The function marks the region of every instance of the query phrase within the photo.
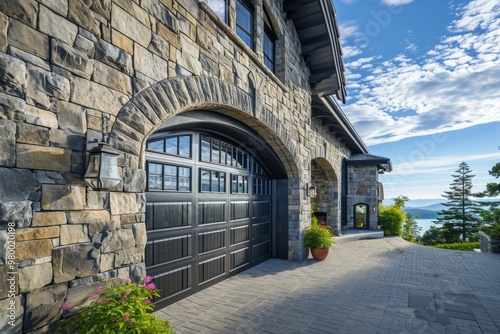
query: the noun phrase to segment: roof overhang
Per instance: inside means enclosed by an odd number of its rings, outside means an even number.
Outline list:
[[[339,31],[335,17],[336,15],[332,0],[285,0],[283,6],[288,18],[293,20],[295,27],[302,45],[302,54],[305,60],[309,64],[311,74],[309,80],[313,95],[328,95],[335,94],[338,99],[345,103],[346,99],[346,86]]]
[[[379,174],[384,174],[383,173],[392,171],[392,163],[389,158],[384,157],[371,154],[357,154],[352,156],[347,160],[347,164],[351,166],[358,166],[362,165],[367,166],[376,166],[378,170]]]
[[[347,145],[351,150],[353,154],[366,154],[370,152],[363,141],[337,103],[333,96],[322,96],[314,95],[312,98],[312,117],[321,120],[321,124],[328,129],[330,133]]]
[[[334,96],[345,104],[346,97],[344,68],[335,11],[332,0],[285,0],[283,6],[288,18],[293,21],[302,46],[302,54],[310,69],[309,83],[311,88],[312,102],[312,117],[320,119],[323,125],[338,139],[349,147],[353,154],[369,152],[362,140],[339,106]]]

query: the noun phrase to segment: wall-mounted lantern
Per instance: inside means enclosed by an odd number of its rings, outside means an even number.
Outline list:
[[[92,148],[89,152],[87,169],[84,178],[87,185],[97,190],[104,190],[112,188],[116,186],[120,183],[121,179],[118,169],[118,159],[119,153],[110,147],[109,144],[95,140],[95,141],[88,143],[97,143],[98,146]]]
[[[310,198],[315,198],[317,195],[317,187],[315,185],[311,185],[310,188],[308,184],[306,187],[308,187],[308,194]]]

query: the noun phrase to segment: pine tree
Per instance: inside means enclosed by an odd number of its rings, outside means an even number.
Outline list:
[[[472,181],[474,176],[468,165],[464,161],[459,165],[459,169],[455,171],[457,174],[452,175],[453,181],[450,185],[450,191],[445,191],[443,197],[449,201],[441,204],[447,208],[438,212],[439,217],[435,223],[444,224],[441,228],[442,235],[447,242],[455,242],[459,241],[461,236],[462,241],[477,239],[477,232],[479,231],[480,223],[478,215],[480,211],[480,204],[472,200],[473,195],[471,190],[473,186]]]
[[[402,235],[405,239],[414,242],[412,241],[419,240],[420,238],[420,233],[422,228],[418,226],[418,224],[415,219],[419,216],[415,217],[410,213],[406,213],[406,218],[403,224],[403,230]]]
[[[481,210],[480,214],[483,219],[484,225],[482,230],[495,239],[500,238],[500,200],[496,199],[498,200],[480,202],[481,206],[489,209]],[[500,183],[491,182],[486,185],[486,189],[483,193],[476,194],[476,197],[484,198],[482,197],[498,198],[500,195]],[[490,175],[498,179],[500,178],[500,163],[496,163],[489,172]]]

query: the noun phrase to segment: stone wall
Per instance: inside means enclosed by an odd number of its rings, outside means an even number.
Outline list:
[[[244,45],[234,32],[234,21],[229,26],[219,20],[205,3],[192,0],[10,0],[0,2],[0,152],[0,241],[0,277],[15,276],[13,285],[5,280],[0,282],[0,309],[4,310],[15,301],[14,327],[5,316],[0,319],[0,333],[53,332],[55,322],[61,317],[63,304],[79,304],[95,291],[96,284],[101,278],[129,277],[136,280],[145,275],[144,250],[146,241],[145,220],[145,198],[144,143],[148,136],[172,115],[188,110],[204,108],[224,113],[249,124],[268,141],[281,159],[289,174],[289,251],[291,259],[303,259],[302,234],[309,221],[309,200],[304,192],[304,185],[310,182],[310,161],[321,156],[339,176],[341,159],[350,155],[350,150],[311,117],[311,100],[308,83],[309,69],[300,54],[300,44],[291,21],[287,20],[279,1],[255,1],[257,10],[257,42],[263,39],[263,2],[273,17],[278,38],[277,69],[275,75],[264,66],[260,42],[254,52]],[[83,181],[86,152],[92,139],[100,138],[110,135],[110,143],[120,151],[119,166],[123,181],[112,191],[93,191]],[[15,267],[9,268],[9,248],[11,238],[15,239]],[[255,101],[250,101],[251,86],[257,91]]]
[[[347,201],[347,229],[355,228],[354,227],[355,220],[353,207],[357,204],[364,204],[368,205],[369,213],[368,212],[369,226],[369,230],[378,230],[378,171],[376,166],[367,166],[357,165],[348,167],[348,191],[346,199]]]
[[[500,253],[500,239],[496,239],[492,238],[488,235],[481,231],[479,232],[480,238],[481,248],[481,252],[488,253]]]

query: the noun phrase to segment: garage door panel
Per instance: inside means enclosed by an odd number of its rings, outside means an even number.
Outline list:
[[[154,281],[156,286],[161,292],[162,296],[168,296],[170,297],[183,292],[186,292],[192,289],[192,281],[193,269],[191,265],[189,265],[177,269],[171,270],[161,274],[152,277]]]
[[[239,226],[235,226],[230,228],[230,244],[233,245],[243,242],[249,241],[250,239],[250,229],[248,224],[244,224],[246,225]]]
[[[270,202],[268,201],[255,201],[253,202],[252,213],[253,213],[252,218],[264,217],[270,215]]]
[[[200,285],[218,277],[222,276],[226,274],[226,255],[222,255],[217,257],[209,259],[210,260],[203,261],[198,264],[198,281]]]
[[[188,226],[192,224],[192,202],[155,202],[153,208],[153,230],[161,229],[181,227]],[[151,209],[150,205],[148,209]]]
[[[250,215],[250,208],[249,201],[240,201],[236,202],[231,202],[231,221],[242,219],[248,219]]]
[[[192,242],[192,238],[191,234],[187,235],[163,239],[153,241],[153,265],[169,262],[192,256],[192,251],[193,247]]]
[[[200,225],[221,222],[225,222],[226,218],[226,214],[225,210],[226,206],[226,202],[199,202],[199,215],[200,213],[199,221]]]
[[[212,231],[204,232],[200,232],[198,235],[198,251],[200,254],[218,249],[226,248],[226,229],[221,230]]]
[[[234,251],[230,253],[230,270],[232,271],[236,269],[240,268],[250,263],[250,251],[248,247],[245,247],[245,248]]]
[[[263,237],[267,237],[267,239],[270,235],[271,230],[271,226],[269,221],[266,221],[258,223],[253,223],[252,226],[252,238],[254,239],[258,239]]]
[[[252,250],[252,261],[260,261],[264,259],[270,258],[271,252],[270,242],[271,241],[267,240],[260,243],[253,245]]]

